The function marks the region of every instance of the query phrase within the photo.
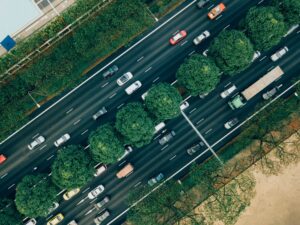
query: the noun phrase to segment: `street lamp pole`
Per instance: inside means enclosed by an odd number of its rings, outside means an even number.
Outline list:
[[[28,94],[30,98],[31,98],[38,108],[42,107],[40,105],[33,97],[28,90]]]
[[[149,12],[151,16],[155,19],[156,22],[158,22],[158,18],[154,15],[148,7],[145,8],[149,11]]]

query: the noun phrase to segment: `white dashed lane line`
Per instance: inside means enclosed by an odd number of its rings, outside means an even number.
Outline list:
[[[7,173],[3,175],[2,174],[1,179],[2,179],[8,175],[8,173]]]
[[[70,109],[65,113],[68,114],[73,111],[73,108]]]
[[[112,94],[110,97],[109,95],[109,99],[113,98],[117,93]]]
[[[109,84],[109,82],[106,83],[101,86],[103,88]]]
[[[154,83],[155,82],[160,78],[158,77],[156,78],[152,81]]]
[[[175,154],[174,156],[169,159],[170,161],[174,159],[176,156]]]
[[[168,144],[164,146],[161,150],[162,151],[168,147],[169,145]]]
[[[88,132],[88,129],[84,131],[80,134],[83,135]]]
[[[151,70],[153,68],[151,67],[148,68],[144,71],[145,73]]]
[[[53,155],[49,157],[48,156],[47,161],[48,161],[55,156]]]

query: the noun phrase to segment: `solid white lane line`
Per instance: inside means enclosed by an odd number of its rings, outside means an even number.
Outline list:
[[[2,179],[8,175],[8,173],[5,173],[5,174],[1,176],[1,180]]]
[[[162,151],[168,147],[169,145],[168,144],[164,146],[161,150]]]
[[[83,193],[87,192],[90,188],[89,186],[88,188],[87,188],[81,192]]]
[[[109,84],[109,82],[106,83],[101,86],[103,88]]]
[[[140,62],[144,57],[145,56],[141,56],[137,61],[138,62]]]
[[[175,154],[174,156],[169,159],[169,161],[173,160],[176,156]]]
[[[123,103],[121,104],[116,108],[119,109],[125,104]]]
[[[263,61],[266,57],[265,55],[264,57],[263,57],[258,61]]]
[[[109,99],[113,98],[117,93],[112,94],[110,97],[109,95]]]
[[[55,156],[53,155],[49,157],[48,156],[47,161],[48,161]]]
[[[197,108],[196,107],[190,111],[189,114],[191,114],[195,111],[196,111]]]
[[[82,119],[79,119],[72,124],[74,125],[78,124],[81,120]]]
[[[80,134],[83,135],[84,135],[87,131],[88,133],[88,129],[84,131]]]
[[[7,188],[10,189],[16,185],[14,184],[12,184],[12,185]]]
[[[141,183],[141,181],[137,183],[133,186],[135,187],[139,186]]]
[[[151,67],[148,68],[144,71],[145,73],[151,70],[153,68]]]
[[[65,113],[68,114],[73,111],[73,108],[70,109]]]
[[[158,77],[156,78],[152,81],[154,83],[155,82],[160,78]]]

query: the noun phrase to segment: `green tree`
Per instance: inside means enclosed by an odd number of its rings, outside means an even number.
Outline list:
[[[13,200],[4,198],[5,199],[0,199],[0,225],[20,225],[24,224],[22,222],[21,216],[17,210],[16,208]]]
[[[117,113],[116,118],[116,122],[115,126],[118,131],[124,136],[127,143],[135,145],[137,147],[141,147],[146,144],[149,144],[153,136],[154,130],[154,124],[152,120],[144,109],[142,104],[136,102],[134,103],[130,103],[120,109]]]
[[[180,110],[179,107],[182,100],[182,98],[177,89],[171,85],[167,83],[159,83],[151,88],[148,93],[147,97],[145,99],[145,104],[148,110],[154,115],[160,120],[165,121],[163,120],[171,119],[176,117],[180,114]]]
[[[250,41],[243,32],[235,30],[225,30],[218,35],[213,41],[209,48],[209,54],[215,61],[218,67],[226,74],[233,75],[242,71],[247,68],[250,64],[252,60],[254,53],[253,46]]]
[[[121,157],[124,152],[124,147],[121,141],[120,142],[121,137],[120,136],[112,125],[108,124],[103,124],[105,125],[100,126],[97,130],[91,133],[89,137],[90,151],[92,156],[94,160],[98,162],[102,162],[108,164],[116,162],[119,157]]]
[[[52,181],[62,189],[70,189],[79,188],[83,186],[91,179],[93,172],[93,167],[91,163],[91,159],[88,154],[86,154],[83,148],[79,146],[71,145],[63,148],[58,151],[57,156],[51,167],[52,173]]]
[[[205,57],[201,55],[193,55],[189,58],[181,65],[176,74],[179,83],[186,88],[191,95],[195,96],[200,94],[204,94],[212,91],[220,81],[220,72],[219,68],[215,65],[214,61],[209,58]]]
[[[274,7],[252,7],[248,12],[245,19],[245,23],[246,33],[251,40],[254,44],[256,49],[261,50],[267,50],[279,43],[282,37],[286,31],[286,27],[283,15]]]
[[[300,1],[298,0],[273,0],[272,2],[279,10],[284,16],[286,22],[290,25],[299,24],[300,22]]]
[[[43,217],[47,216],[49,208],[53,205],[57,198],[56,194],[57,194],[58,190],[56,186],[49,180],[47,174],[41,174],[37,175],[28,175],[23,178],[16,188],[16,197],[15,202],[17,210],[22,214],[28,217],[34,218],[39,217]]]

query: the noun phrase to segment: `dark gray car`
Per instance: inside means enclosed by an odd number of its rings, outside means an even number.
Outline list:
[[[208,0],[199,0],[197,4],[197,7],[201,9],[202,8],[210,1]]]
[[[170,141],[175,135],[175,133],[176,132],[172,131],[171,132],[165,135],[160,139],[159,140],[159,144],[163,145]]]
[[[119,68],[115,65],[114,65],[111,67],[102,74],[103,78],[107,78],[110,77],[117,72]]]
[[[187,153],[190,155],[192,155],[201,149],[204,145],[204,143],[202,142],[195,144],[191,147],[188,149],[187,148]]]
[[[93,115],[93,119],[96,120],[101,116],[105,114],[106,112],[107,114],[107,111],[105,107],[102,107],[98,112]]]

